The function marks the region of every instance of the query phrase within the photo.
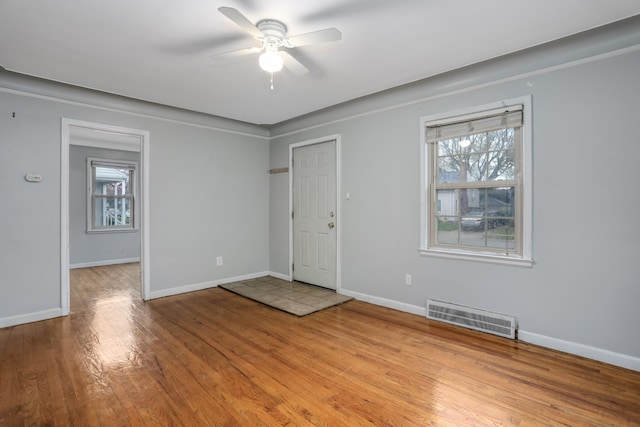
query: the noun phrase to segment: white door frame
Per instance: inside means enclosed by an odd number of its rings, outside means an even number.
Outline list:
[[[69,237],[69,170],[71,137],[72,129],[79,131],[90,131],[103,132],[124,139],[139,142],[136,151],[140,151],[140,216],[142,220],[140,224],[141,238],[141,296],[143,300],[148,300],[150,295],[150,269],[149,256],[150,252],[149,209],[149,143],[150,135],[149,131],[128,128],[66,118],[62,118],[61,125],[61,263],[61,313],[64,317],[70,313],[70,285],[69,270],[70,266]],[[99,144],[81,144],[92,146],[102,146],[106,148],[114,148]]]
[[[336,230],[336,292],[340,294],[341,286],[341,231],[342,227],[341,214],[341,134],[327,136],[291,144],[289,146],[289,245],[289,280],[292,281],[294,276],[293,268],[294,252],[293,219],[291,213],[294,207],[293,203],[294,183],[293,177],[294,173],[293,164],[293,150],[296,148],[322,143],[335,141],[336,159],[336,221],[337,225]]]

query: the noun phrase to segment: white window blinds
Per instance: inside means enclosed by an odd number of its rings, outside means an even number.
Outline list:
[[[427,126],[426,135],[426,142],[432,143],[475,134],[508,128],[521,127],[523,122],[522,106],[514,106],[504,110],[487,112],[469,117],[464,120],[447,123],[431,124]]]

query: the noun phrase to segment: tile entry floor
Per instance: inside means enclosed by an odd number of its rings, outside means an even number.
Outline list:
[[[290,282],[269,276],[221,285],[220,287],[227,290],[289,313],[299,316],[303,316],[351,300],[352,297],[341,295],[332,290],[299,282]]]

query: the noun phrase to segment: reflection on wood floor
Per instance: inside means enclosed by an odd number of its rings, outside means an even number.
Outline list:
[[[77,425],[81,426],[160,425],[218,425],[222,426],[305,425],[344,426],[373,425],[406,426],[444,425],[463,426],[510,425],[640,425],[640,373],[489,335],[428,321],[424,317],[403,313],[354,300],[302,318],[287,314],[218,288],[144,302],[139,298],[139,264],[71,270],[72,294],[71,316],[0,329],[0,425]]]

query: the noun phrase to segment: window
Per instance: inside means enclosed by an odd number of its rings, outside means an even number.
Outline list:
[[[423,187],[421,241],[421,253],[428,255],[489,260],[504,263],[518,263],[531,266],[531,220],[530,137],[525,131],[525,113],[528,103],[528,98],[518,103],[487,107],[450,116],[423,118],[423,138],[422,175]]]
[[[88,168],[89,192],[87,214],[88,232],[94,232],[131,230],[136,227],[135,206],[136,163],[132,162],[118,161],[89,158],[87,160]]]

